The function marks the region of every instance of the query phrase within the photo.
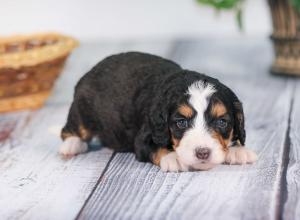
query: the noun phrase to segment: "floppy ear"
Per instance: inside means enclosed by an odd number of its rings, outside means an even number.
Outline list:
[[[235,140],[239,140],[241,145],[243,145],[245,144],[246,134],[244,126],[245,122],[243,109],[242,104],[235,96],[236,100],[233,102],[234,124],[234,138]]]
[[[233,111],[234,123],[233,130],[233,140],[231,141],[235,141],[239,140],[240,144],[243,145],[245,144],[246,137],[245,126],[245,121],[242,103],[240,102],[238,98],[233,91],[224,85],[221,85],[222,91],[223,92],[224,92],[227,97],[227,99],[231,104]]]
[[[153,142],[157,145],[162,146],[167,146],[170,142],[170,135],[168,123],[169,117],[169,110],[166,103],[159,102],[151,108],[149,112],[149,126],[151,130],[152,138]]]

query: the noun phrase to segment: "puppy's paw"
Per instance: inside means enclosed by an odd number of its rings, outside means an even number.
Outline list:
[[[167,172],[175,172],[184,171],[188,171],[188,167],[181,163],[178,159],[176,152],[171,152],[161,158],[160,163],[161,170]]]
[[[87,143],[83,142],[79,137],[73,136],[65,139],[65,140],[62,144],[59,149],[59,154],[60,154],[65,157],[71,157],[76,155],[82,153],[86,152],[88,150],[88,146]]]
[[[249,163],[250,164],[255,162],[256,160],[257,162],[257,154],[253,151],[244,147],[230,147],[225,159],[225,163],[233,165],[236,164],[242,165],[240,164],[245,164]]]

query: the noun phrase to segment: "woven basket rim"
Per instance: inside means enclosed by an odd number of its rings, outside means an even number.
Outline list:
[[[10,43],[20,43],[25,42],[31,40],[47,40],[45,39],[57,40],[57,42],[53,44],[40,47],[29,50],[21,51],[22,52],[6,53],[0,54],[0,68],[11,68],[16,69],[22,67],[30,66],[34,66],[42,63],[47,62],[60,57],[67,56],[74,48],[78,46],[78,41],[71,37],[64,35],[52,32],[45,33],[40,33],[28,35],[17,35],[9,37],[0,37],[0,46]]]

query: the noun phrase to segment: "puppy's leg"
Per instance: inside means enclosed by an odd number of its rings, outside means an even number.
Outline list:
[[[188,167],[180,162],[175,151],[170,151],[165,148],[159,148],[152,156],[152,161],[155,165],[160,166],[161,170],[164,171],[175,172],[184,171],[188,171]]]
[[[188,171],[188,167],[184,165],[178,160],[176,152],[168,150],[168,149],[164,147],[161,147],[157,148],[156,146],[150,145],[153,144],[149,141],[151,138],[151,133],[149,127],[146,126],[148,125],[143,125],[141,129],[138,133],[135,139],[134,145],[134,149],[136,156],[137,159],[142,162],[151,162],[156,165],[160,167],[163,171],[177,172],[180,171]]]
[[[92,138],[92,136],[91,132],[87,129],[85,127],[81,122],[81,119],[79,114],[74,103],[73,103],[70,109],[70,110],[66,124],[62,130],[61,134],[61,138],[62,138],[64,142],[62,144],[59,149],[59,153],[64,156],[69,157],[71,157],[78,154],[86,152],[88,148],[87,142]]]
[[[232,146],[234,147],[230,147],[226,155],[225,159],[225,163],[233,165],[238,164],[238,165],[247,164],[247,163],[250,164],[255,162],[256,160],[257,162],[257,154],[253,151],[244,147],[245,146]]]

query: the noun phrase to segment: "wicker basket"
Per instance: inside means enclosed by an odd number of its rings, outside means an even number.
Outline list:
[[[72,38],[58,34],[52,33],[46,33],[44,34],[38,34],[27,36],[19,36],[3,38],[0,38],[0,112],[5,112],[23,109],[32,109],[41,107],[49,95],[55,81],[62,69],[65,61],[70,52],[78,45],[77,41]]]
[[[275,53],[275,58],[271,68],[272,72],[277,74],[300,75],[300,16],[296,9],[292,6],[288,0],[269,0],[269,3],[271,11],[273,24],[273,32],[271,38],[273,42]]]

